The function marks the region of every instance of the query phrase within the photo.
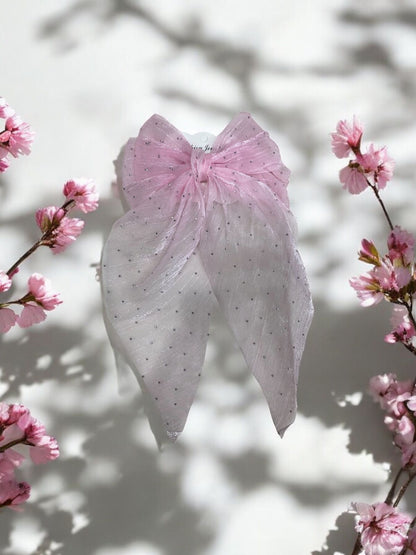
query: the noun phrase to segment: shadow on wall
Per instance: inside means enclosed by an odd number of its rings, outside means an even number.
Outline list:
[[[267,75],[279,82],[279,76],[285,82],[292,77],[295,83],[302,77],[331,82],[342,79],[340,87],[349,87],[366,72],[381,75],[395,95],[395,105],[401,107],[392,117],[374,118],[372,125],[372,137],[376,138],[379,133],[390,134],[407,128],[416,117],[416,74],[398,60],[393,46],[382,31],[385,26],[401,26],[404,32],[415,27],[416,9],[402,4],[383,11],[377,2],[371,0],[364,5],[357,0],[349,3],[347,8],[333,8],[334,24],[343,24],[346,34],[340,33],[335,48],[337,55],[332,62],[307,63],[293,67],[284,60],[269,62],[254,46],[236,45],[232,41],[209,32],[203,18],[196,8],[191,8],[180,24],[165,21],[157,7],[148,8],[135,0],[108,0],[101,2],[82,0],[71,3],[57,14],[46,19],[37,32],[41,39],[51,41],[64,55],[66,50],[82,45],[83,37],[75,32],[77,20],[86,18],[99,27],[101,37],[126,18],[146,26],[164,43],[171,47],[159,61],[160,72],[169,67],[171,61],[190,51],[196,51],[201,59],[201,67],[205,65],[214,71],[216,75],[233,81],[241,102],[237,105],[224,99],[211,101],[190,91],[186,81],[182,79],[173,80],[167,85],[154,84],[155,94],[175,103],[180,103],[207,114],[220,114],[230,118],[240,110],[251,111],[269,123],[268,128],[278,129],[282,137],[286,137],[300,154],[301,164],[295,177],[300,181],[313,183],[312,170],[325,151],[330,156],[327,133],[316,136],[317,121],[312,105],[305,101],[295,108],[267,105],[259,92],[256,80],[259,75]],[[341,188],[324,182],[328,199],[336,206],[338,224],[343,227],[348,226],[346,208],[339,200],[346,194]],[[300,238],[308,247],[320,245],[327,234],[327,229],[313,232]],[[334,252],[326,252],[327,280],[331,279],[332,273],[340,264]],[[413,179],[414,168],[400,164],[395,171],[397,178]],[[391,209],[392,217],[409,204],[404,194],[401,199],[395,199],[395,206]],[[356,36],[356,41],[347,40],[347,36]],[[385,105],[386,114],[391,113],[390,107]],[[385,101],[390,102],[388,94]]]
[[[69,364],[62,363],[61,354],[85,343],[87,330],[70,330],[62,326],[47,330],[39,326],[28,330],[26,341],[2,341],[2,381],[8,388],[3,398],[18,397],[23,386],[55,380],[80,393],[82,401],[72,411],[55,405],[51,409],[52,433],[61,440],[78,430],[83,430],[82,455],[63,458],[47,469],[61,484],[60,492],[77,494],[81,500],[76,512],[84,517],[84,526],[74,531],[74,512],[59,508],[52,494],[42,494],[37,504],[27,506],[25,514],[48,534],[40,549],[48,548],[57,553],[87,555],[107,546],[121,548],[139,539],[157,547],[172,555],[182,555],[200,552],[215,540],[216,530],[205,525],[207,517],[205,509],[189,505],[183,494],[182,486],[185,470],[192,456],[191,448],[179,441],[172,448],[172,465],[166,469],[157,450],[139,438],[136,430],[146,424],[140,400],[119,403],[114,393],[107,393],[113,400],[105,408],[92,410],[85,400],[90,399],[93,407],[95,394],[105,383],[107,373],[115,371],[108,364],[106,339],[96,342],[77,363],[78,371],[74,373]],[[410,375],[413,361],[408,353],[382,342],[388,320],[386,306],[340,313],[316,301],[316,311],[302,365],[299,392],[299,411],[306,416],[317,417],[329,428],[340,424],[351,431],[350,449],[353,453],[372,452],[376,461],[395,461],[389,435],[383,428],[381,410],[366,397],[360,405],[340,407],[336,401],[365,388],[369,378],[376,373],[397,371],[402,379]],[[245,452],[236,456],[213,453],[222,470],[236,485],[241,496],[273,482],[271,454],[248,447]],[[345,491],[335,491],[326,485],[313,488],[290,484],[278,483],[301,503],[313,507],[323,506]],[[223,321],[217,317],[214,336],[214,367],[220,370],[229,366],[229,359],[236,354],[232,338]],[[330,533],[328,542],[337,550],[352,535],[351,516],[341,515],[337,522],[342,531]],[[106,230],[113,216],[105,203],[87,232]],[[15,515],[8,511],[0,521],[0,536],[5,547],[17,520]],[[222,376],[224,382],[234,381],[239,387],[249,389],[249,381],[253,379],[243,367],[240,372]],[[42,466],[29,469],[33,490],[42,492],[45,470]],[[258,397],[254,393],[239,409],[239,418],[244,420]],[[377,487],[369,484],[361,487],[360,495],[371,496]],[[36,362],[46,355],[50,362],[46,368],[36,370]],[[88,316],[86,322],[99,318],[100,306]],[[204,371],[203,381],[208,384],[214,375]],[[20,218],[8,225],[22,226],[26,218]]]
[[[74,512],[60,508],[53,494],[41,492],[39,501],[25,508],[25,517],[34,521],[48,535],[41,545],[43,550],[48,543],[51,553],[89,555],[105,547],[121,548],[139,540],[154,546],[171,555],[190,555],[202,552],[212,544],[218,531],[207,523],[209,510],[189,504],[183,492],[184,475],[193,455],[192,449],[180,440],[162,457],[154,446],[146,444],[138,430],[147,425],[139,398],[125,403],[117,400],[115,391],[113,401],[100,410],[92,409],[85,401],[90,399],[93,407],[95,393],[105,382],[107,373],[114,371],[102,357],[107,347],[99,342],[92,353],[80,361],[83,375],[92,376],[86,383],[80,375],[66,374],[63,364],[41,375],[27,375],[28,355],[33,352],[32,360],[45,353],[44,344],[49,346],[47,351],[53,361],[59,361],[60,354],[83,341],[82,333],[63,329],[44,330],[40,327],[28,330],[28,344],[23,347],[12,342],[2,346],[3,376],[14,375],[10,388],[16,396],[22,386],[41,380],[64,380],[67,386],[78,391],[84,401],[69,412],[54,405],[52,409],[53,434],[62,441],[76,430],[83,430],[82,455],[59,459],[48,468],[31,466],[29,479],[35,491],[43,492],[46,474],[60,483],[59,494],[77,496],[81,500],[75,512],[85,520],[79,530],[74,524]],[[370,401],[364,401],[358,406],[339,407],[335,400],[364,387],[373,373],[389,370],[401,360],[394,346],[383,346],[381,339],[384,329],[377,310],[360,310],[340,315],[318,304],[301,371],[299,406],[302,414],[319,418],[328,428],[340,424],[351,431],[351,449],[355,454],[364,450],[373,453],[377,461],[394,460],[394,455],[388,434],[384,432],[381,411]],[[272,454],[251,448],[235,456],[212,452],[219,466],[237,488],[240,497],[274,482]],[[319,508],[352,488],[335,491],[327,484],[314,488],[279,482],[301,504]],[[227,359],[235,354],[232,339],[222,320],[217,319],[213,336],[216,355],[215,366],[220,369],[227,366]],[[328,541],[335,551],[351,545],[353,538],[351,515],[341,515],[337,521],[341,531],[331,532]],[[7,511],[0,520],[0,535],[4,548],[19,516]],[[240,372],[220,377],[226,382],[234,381],[240,388],[248,388],[253,377],[243,367]],[[244,420],[258,397],[255,393],[239,410],[239,418]],[[363,484],[356,495],[370,497],[377,488],[374,484]],[[205,371],[202,379],[205,384],[214,379],[212,373]],[[403,373],[410,369],[409,357],[403,357]],[[368,351],[373,344],[373,356],[368,365]],[[323,549],[322,554],[335,552]]]
[[[218,531],[204,507],[191,506],[184,495],[182,486],[185,470],[192,456],[190,448],[179,440],[171,449],[170,463],[166,466],[154,446],[149,446],[138,431],[146,424],[140,399],[120,403],[114,393],[107,393],[112,401],[100,408],[93,407],[95,392],[106,387],[106,380],[114,369],[104,354],[108,346],[105,339],[97,342],[77,362],[79,369],[76,374],[61,359],[61,355],[86,341],[85,329],[71,330],[61,327],[45,330],[41,327],[28,330],[26,342],[2,341],[1,381],[8,386],[3,398],[18,397],[24,386],[57,381],[77,392],[83,401],[91,399],[91,407],[81,402],[68,413],[64,406],[51,409],[52,432],[61,442],[79,430],[83,431],[82,455],[61,458],[48,468],[35,467],[28,469],[33,490],[41,492],[38,502],[27,505],[24,516],[47,534],[36,553],[58,553],[62,555],[90,555],[106,547],[122,548],[139,539],[171,555],[192,555],[202,552],[212,544]],[[340,424],[351,431],[350,447],[351,453],[372,452],[376,461],[397,461],[389,435],[384,429],[382,411],[366,396],[358,406],[340,406],[336,401],[364,388],[373,374],[394,371],[404,378],[412,374],[412,359],[408,353],[383,343],[382,338],[388,330],[388,312],[380,307],[340,313],[316,298],[316,311],[302,365],[299,389],[299,412],[308,417],[317,417],[329,428]],[[132,17],[145,22],[173,46],[172,57],[187,46],[202,52],[208,63],[239,83],[243,109],[254,111],[283,130],[302,151],[306,176],[319,144],[310,142],[308,114],[298,111],[269,110],[257,97],[253,85],[255,69],[282,74],[299,72],[330,76],[360,71],[364,65],[384,68],[401,91],[404,106],[409,108],[409,117],[415,113],[415,80],[394,63],[386,45],[373,39],[344,51],[345,64],[341,67],[310,67],[294,70],[290,67],[266,65],[254,50],[234,47],[226,41],[207,38],[197,16],[192,13],[181,31],[170,28],[154,13],[129,0],[101,2],[79,1],[44,24],[40,31],[41,37],[60,41],[63,48],[76,47],[76,41],[64,31],[81,14],[108,23],[116,23],[119,17]],[[273,482],[271,454],[251,448],[235,456],[212,453],[224,474],[231,477],[240,496]],[[279,483],[279,487],[285,488],[301,503],[317,508],[329,503],[340,493],[324,485],[314,488]],[[156,91],[161,95],[208,111],[232,115],[239,107],[204,102],[178,88],[170,87]],[[351,549],[354,538],[351,515],[341,515],[337,521],[340,531],[330,533],[325,554]],[[215,365],[220,370],[235,353],[232,340],[223,323],[217,320],[214,337]],[[364,38],[371,27],[384,22],[382,15],[365,16],[351,9],[339,14],[346,24],[361,28]],[[99,213],[90,216],[89,230],[106,232],[115,216],[111,204],[102,203]],[[0,522],[0,544],[6,550],[19,517],[10,511],[3,513]],[[59,485],[58,492],[78,500],[74,509],[63,509],[44,485],[46,473]],[[388,20],[414,26],[416,10],[406,11],[398,7]],[[6,223],[30,237],[33,229],[28,213]],[[253,378],[244,369],[235,375],[224,375],[224,381],[233,381],[244,389]],[[239,417],[245,418],[258,397],[254,394],[239,410]],[[35,361],[47,354],[51,363],[44,370],[35,369]],[[360,494],[370,496],[378,488],[369,483],[360,487]],[[86,316],[86,321],[99,318],[100,306]],[[318,245],[323,237],[311,236],[304,239]],[[213,378],[205,371],[202,380],[208,384]],[[0,195],[8,193],[0,181]],[[329,269],[337,261],[328,260]]]
[[[337,313],[318,303],[315,309],[315,314],[302,363],[298,398],[300,410],[305,416],[317,416],[329,427],[344,424],[347,429],[351,429],[350,449],[354,454],[370,449],[377,462],[390,460],[389,454],[392,450],[390,433],[383,428],[384,413],[366,392],[370,378],[375,375],[392,372],[397,374],[400,379],[410,379],[414,374],[414,360],[412,355],[400,345],[389,345],[383,341],[384,335],[390,331],[389,322],[391,308],[387,303],[366,309],[358,306],[356,311]],[[355,406],[347,401],[345,406],[340,406],[346,397],[356,392],[364,392],[363,398],[359,405]],[[377,431],[377,444],[373,444],[375,431]],[[372,444],[368,445],[371,437]]]
[[[361,36],[355,43],[349,44],[340,37],[338,48],[341,58],[331,65],[306,65],[294,68],[283,61],[277,64],[264,61],[255,48],[236,46],[225,39],[211,38],[205,29],[202,15],[191,10],[179,29],[166,23],[155,8],[151,10],[144,7],[137,0],[108,0],[99,3],[81,0],[70,5],[59,13],[46,19],[39,29],[38,36],[43,39],[53,39],[61,52],[75,48],[82,39],[70,30],[71,25],[76,23],[78,18],[86,16],[102,26],[99,30],[105,32],[125,17],[145,24],[165,41],[171,44],[171,56],[165,63],[177,57],[186,49],[192,49],[200,53],[207,63],[225,76],[234,80],[238,86],[242,100],[240,107],[206,102],[188,93],[177,84],[156,91],[162,96],[183,102],[206,111],[232,116],[238,109],[252,111],[263,116],[272,126],[276,124],[293,139],[295,144],[304,141],[303,147],[306,154],[314,155],[314,145],[309,141],[308,126],[308,116],[298,109],[277,111],[268,109],[256,95],[254,81],[259,71],[279,75],[289,76],[299,74],[320,76],[324,78],[351,75],[361,72],[365,68],[377,68],[387,72],[399,91],[403,104],[408,106],[407,115],[415,111],[416,78],[397,62],[389,44],[385,42],[383,33],[372,33],[384,25],[398,25],[406,29],[416,27],[416,8],[398,4],[392,9],[381,10],[378,1],[368,2],[365,6],[357,0],[346,8],[333,9],[335,15],[348,31],[357,31]]]
[[[366,392],[371,376],[390,372],[397,373],[399,379],[405,380],[414,377],[414,360],[411,354],[399,345],[389,345],[383,342],[384,335],[389,331],[390,306],[383,305],[365,309],[360,307],[353,312],[337,313],[318,303],[302,363],[298,399],[300,412],[306,416],[317,417],[330,428],[339,425],[350,431],[349,450],[353,453],[370,453],[376,462],[390,464],[393,478],[400,466],[400,453],[392,444],[391,434],[384,425],[384,413]],[[344,513],[339,516],[334,524],[328,522],[329,533],[322,551],[314,551],[313,555],[332,555],[337,552],[350,554],[356,538],[353,514]],[[337,493],[351,496],[351,503],[367,499],[383,501],[375,497],[377,486],[357,486],[355,493],[351,487]],[[354,392],[365,392],[362,400],[357,406],[344,400]],[[406,509],[411,510],[415,504],[411,500]],[[390,487],[390,482],[385,485],[385,495]]]

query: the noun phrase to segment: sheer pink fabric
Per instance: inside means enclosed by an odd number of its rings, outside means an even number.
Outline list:
[[[278,147],[248,113],[241,113],[232,120],[216,139],[210,152],[192,147],[182,134],[162,117],[154,115],[142,127],[137,139],[130,139],[125,147],[121,169],[121,188],[129,211],[114,224],[103,251],[102,282],[107,328],[114,348],[119,351],[132,369],[143,391],[152,428],[159,442],[168,437],[174,440],[183,428],[198,385],[205,353],[210,315],[218,302],[250,368],[260,384],[267,400],[275,426],[281,435],[294,419],[299,365],[313,311],[305,270],[295,246],[295,222],[290,212],[286,188],[290,171],[281,162]]]

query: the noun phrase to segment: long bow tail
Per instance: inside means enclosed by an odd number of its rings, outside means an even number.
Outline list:
[[[137,140],[130,140],[125,149],[121,167],[121,180],[125,197],[132,209],[114,224],[104,248],[102,259],[102,287],[108,333],[114,349],[120,353],[134,372],[143,392],[143,401],[154,433],[160,445],[167,437],[174,439],[182,430],[195,394],[205,354],[210,315],[215,299],[196,250],[204,217],[204,204],[194,186],[189,164],[190,146],[181,135],[162,118],[154,117],[144,125]]]
[[[296,249],[291,215],[281,201],[264,185],[247,176],[239,175],[238,188],[234,190],[233,202],[228,194],[227,200],[221,199],[221,193],[234,178],[236,174],[224,168],[213,179],[217,186],[217,191],[211,200],[200,245],[201,258],[218,301],[249,367],[258,381],[267,400],[276,429],[281,436],[295,418],[297,404],[296,399],[299,366],[313,312],[312,303],[304,267]]]
[[[158,240],[153,229],[130,211],[114,225],[104,249],[102,263],[102,283],[106,312],[107,329],[114,348],[121,353],[133,371],[143,391],[145,407],[154,433],[160,445],[167,437],[174,439],[182,431],[197,388],[205,353],[210,315],[215,299],[191,237],[178,243],[171,242],[163,254],[163,240]],[[190,204],[181,215],[181,224],[190,231],[197,215],[195,210]],[[178,258],[183,258],[187,261],[181,268],[171,267]],[[158,221],[158,235],[162,231]]]

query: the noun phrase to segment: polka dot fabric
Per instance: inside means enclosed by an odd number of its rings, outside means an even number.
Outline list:
[[[220,305],[249,366],[263,389],[277,430],[281,435],[295,417],[298,370],[313,310],[304,268],[295,246],[296,225],[290,212],[286,190],[289,172],[281,161],[278,147],[254,121],[250,114],[238,114],[215,140],[210,151],[192,147],[183,135],[160,116],[154,115],[145,123],[136,139],[130,139],[124,150],[119,168],[123,199],[129,211],[114,224],[104,248],[102,260],[102,287],[107,328],[114,349],[121,353],[133,371],[142,389],[152,429],[160,444],[165,438],[175,439],[183,429],[200,378],[208,335],[209,318],[217,301]]]

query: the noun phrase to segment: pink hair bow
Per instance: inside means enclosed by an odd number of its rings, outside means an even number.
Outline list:
[[[289,209],[286,188],[290,171],[281,162],[278,147],[248,113],[240,113],[226,127],[215,140],[210,150],[192,147],[183,135],[162,117],[154,114],[143,126],[137,138],[128,141],[123,154],[121,170],[121,188],[130,210],[114,224],[103,251],[102,284],[108,331],[114,348],[119,351],[132,369],[143,391],[152,429],[159,440],[167,436],[173,440],[182,431],[198,385],[205,354],[210,316],[218,303],[251,370],[260,384],[268,403],[275,426],[280,435],[294,421],[299,364],[313,312],[311,298],[304,268],[295,246],[295,222]]]

